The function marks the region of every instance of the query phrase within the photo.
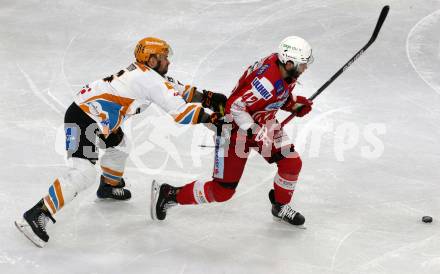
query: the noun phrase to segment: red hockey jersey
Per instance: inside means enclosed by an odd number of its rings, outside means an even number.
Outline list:
[[[296,99],[292,92],[295,86],[296,80],[289,84],[282,78],[278,65],[278,58],[276,53],[274,53],[251,66],[246,70],[236,85],[227,101],[226,106],[225,113],[232,115],[234,124],[244,130],[246,130],[254,123],[261,125],[265,124],[267,121],[275,119],[275,115],[279,109],[283,109],[287,110],[292,107]]]

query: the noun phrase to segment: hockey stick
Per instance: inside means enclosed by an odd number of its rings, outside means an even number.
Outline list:
[[[199,147],[204,148],[215,148],[215,146],[213,145],[207,145],[202,144],[198,145]]]
[[[311,96],[307,99],[314,101],[313,100],[320,94],[336,79],[358,59],[368,48],[376,39],[383,24],[389,11],[389,6],[387,5],[382,8],[382,9],[374,30],[372,35],[369,41],[350,59],[326,82]],[[296,112],[303,106],[299,105],[292,114],[289,115],[285,120],[281,122],[281,129],[296,116]]]

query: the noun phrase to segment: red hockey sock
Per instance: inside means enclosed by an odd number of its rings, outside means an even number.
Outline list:
[[[278,174],[277,174],[274,181],[274,189],[275,199],[278,203],[282,204],[286,204],[290,202],[292,198],[296,183],[296,179],[295,181],[290,181],[283,178]]]
[[[193,189],[195,182],[195,181],[185,185],[181,188],[180,189],[176,196],[176,199],[179,204],[196,204],[193,193]]]
[[[215,181],[206,181],[208,182],[200,181],[194,181],[182,187],[177,194],[176,199],[179,204],[197,204],[217,202],[223,202],[228,200],[232,197],[235,192],[235,188],[226,188],[217,182]]]
[[[277,163],[278,167],[278,172],[274,180],[274,189],[275,199],[278,203],[285,204],[289,203],[291,201],[297,180],[302,166],[302,162],[299,156],[295,157],[283,159]]]
[[[211,181],[206,182],[202,181],[194,181],[182,187],[176,197],[178,204],[196,204],[216,202],[215,201],[212,194],[212,189],[215,182]]]

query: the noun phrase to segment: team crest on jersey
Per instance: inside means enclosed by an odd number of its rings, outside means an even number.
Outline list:
[[[267,78],[263,77],[260,80],[257,76],[252,82],[252,85],[255,91],[257,91],[256,95],[260,94],[259,95],[266,100],[270,99],[272,96],[272,95],[270,91],[272,91],[273,87],[271,83]]]
[[[89,113],[95,116],[99,116],[99,115],[102,111],[102,107],[98,102],[92,101],[85,104],[89,107]]]
[[[108,134],[111,130],[117,127],[123,117],[121,116],[121,112],[122,106],[114,102],[103,99],[98,99],[98,100],[86,103],[88,107],[89,113],[99,118],[102,129],[104,134]]]

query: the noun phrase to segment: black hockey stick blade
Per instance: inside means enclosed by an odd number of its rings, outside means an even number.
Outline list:
[[[309,98],[309,100],[313,100],[337,78],[360,57],[367,48],[375,41],[384,22],[389,11],[389,6],[387,5],[382,8],[381,12],[379,17],[372,35],[369,41],[350,59],[325,83]]]
[[[382,9],[372,35],[369,41],[351,58],[326,82],[313,94],[308,99],[313,101],[316,97],[320,94],[336,79],[349,67],[361,56],[364,52],[376,39],[385,20],[388,14],[390,6],[386,5]],[[282,127],[295,117],[296,112],[291,113],[283,122],[282,120],[281,127]]]
[[[374,30],[371,38],[369,42],[369,43],[373,43],[376,39],[383,24],[388,14],[390,7],[387,5],[383,7],[379,16],[376,26]]]

